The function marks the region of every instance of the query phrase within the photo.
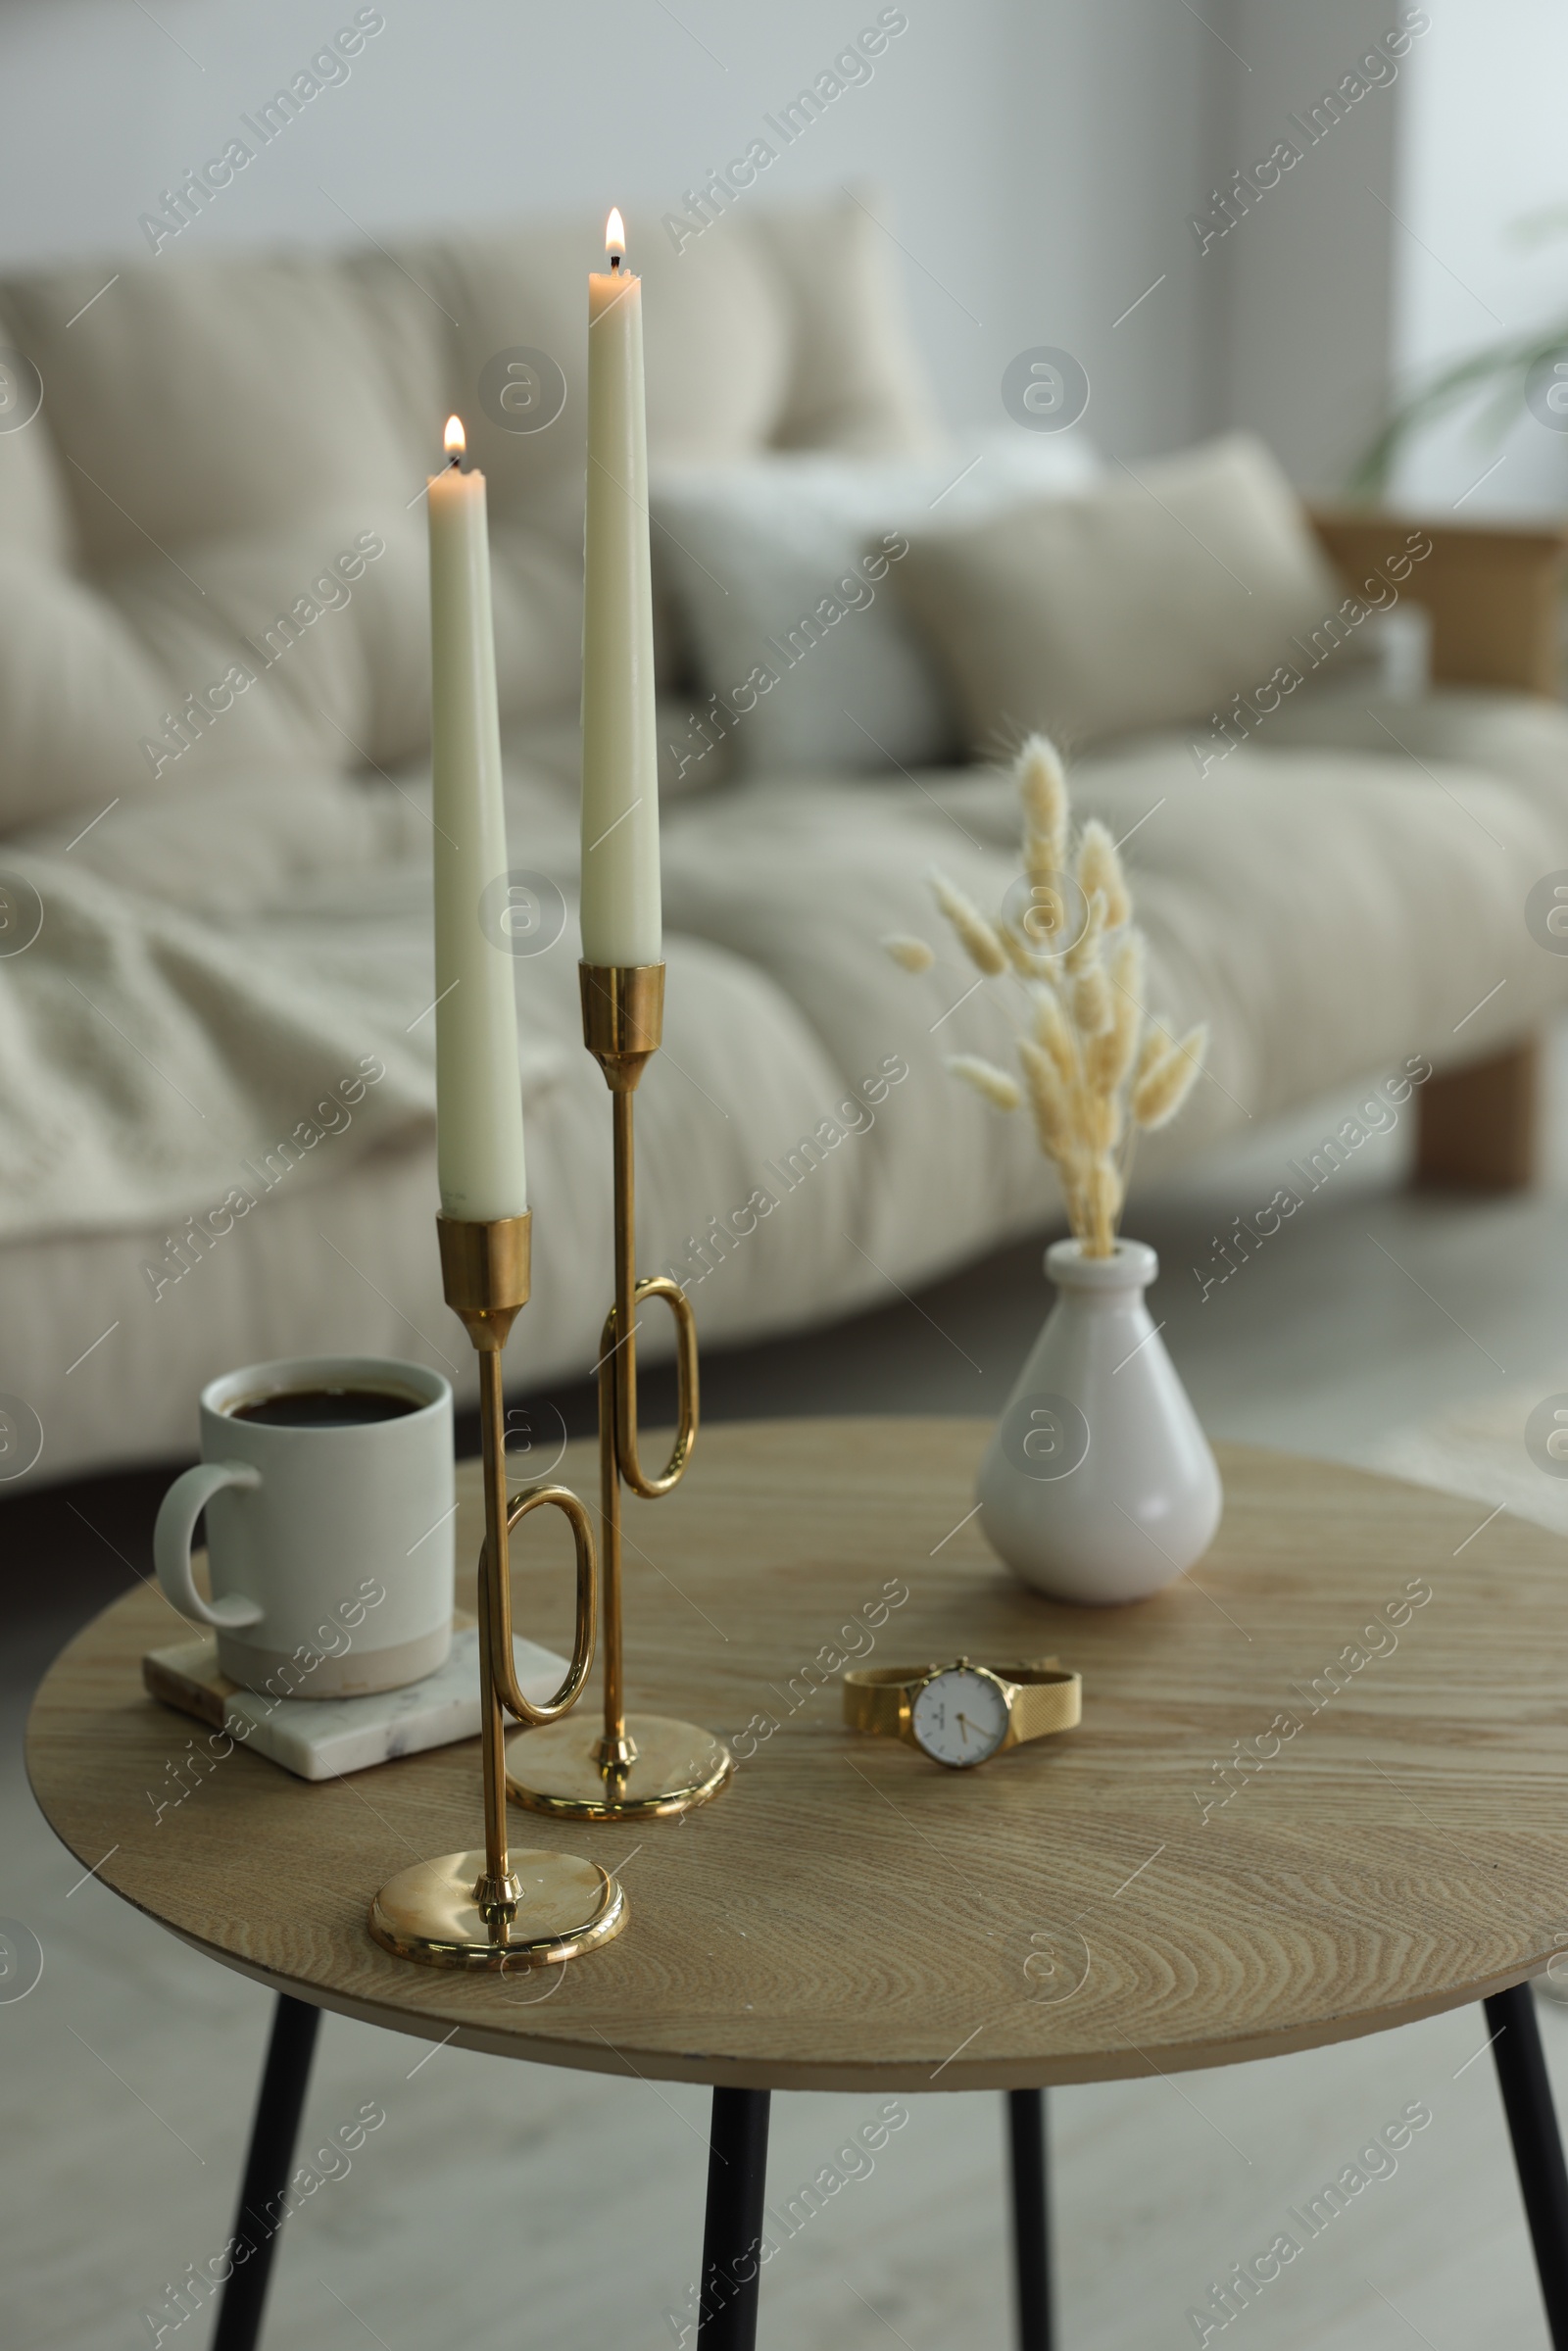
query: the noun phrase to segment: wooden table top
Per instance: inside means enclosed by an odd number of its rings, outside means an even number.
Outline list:
[[[1028,2085],[1167,2072],[1279,2053],[1398,2025],[1522,1981],[1568,1941],[1568,1548],[1553,1535],[1474,1503],[1304,1458],[1225,1445],[1226,1521],[1201,1567],[1148,1602],[1102,1612],[1051,1605],[1016,1585],[965,1516],[987,1429],[979,1422],[899,1418],[728,1425],[704,1432],[687,1484],[663,1502],[628,1505],[628,1681],[631,1706],[682,1713],[740,1743],[735,1784],[685,1820],[574,1826],[511,1809],[514,1843],[586,1852],[621,1872],[631,1922],[617,1941],[566,1966],[505,1983],[399,1963],[371,1942],[364,1919],[374,1889],[409,1861],[483,1842],[473,1741],[311,1786],[237,1746],[176,1810],[153,1811],[196,1726],[142,1693],[139,1655],[174,1636],[169,1607],[152,1588],[122,1597],[71,1643],[41,1685],[29,1726],[29,1773],[43,1812],[84,1868],[200,1950],[280,1990],[406,2033],[548,2063],[699,2082],[908,2091]],[[1083,1727],[963,1774],[842,1728],[835,1660],[853,1648],[877,1665],[1058,1652],[1084,1673]],[[569,1646],[567,1538],[530,1521],[515,1581],[517,1628]],[[477,1480],[465,1469],[460,1559],[478,1550]],[[579,1445],[559,1473],[592,1494],[595,1457]]]

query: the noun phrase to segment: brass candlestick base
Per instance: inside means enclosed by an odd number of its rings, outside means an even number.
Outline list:
[[[527,1965],[564,1961],[613,1937],[626,1922],[626,1900],[616,1879],[594,1862],[545,1849],[509,1850],[505,1805],[505,1716],[538,1728],[560,1723],[577,1701],[591,1663],[596,1632],[596,1565],[592,1524],[579,1497],[564,1487],[543,1484],[507,1496],[501,1356],[514,1320],[529,1296],[531,1218],[481,1220],[437,1219],[445,1294],[479,1354],[486,1535],[478,1569],[481,1748],[486,1839],[484,1849],[454,1853],[405,1869],[384,1886],[371,1904],[368,1925],[373,1938],[394,1955],[432,1966],[500,1970],[512,1961]],[[510,1534],[525,1516],[545,1504],[562,1510],[572,1527],[576,1552],[577,1595],[574,1654],[561,1689],[547,1706],[524,1699],[516,1681],[511,1622]]]
[[[637,1713],[623,1717],[623,1733],[631,1752],[623,1769],[604,1758],[604,1736],[589,1726],[572,1723],[514,1735],[508,1742],[508,1792],[535,1811],[583,1820],[621,1820],[678,1814],[715,1794],[730,1775],[733,1759],[723,1740],[694,1725],[661,1715]]]
[[[714,1735],[682,1720],[624,1712],[621,1586],[621,1483],[646,1499],[658,1499],[680,1482],[695,1444],[698,1425],[698,1358],[694,1317],[684,1291],[667,1276],[636,1280],[633,1099],[645,1066],[662,1040],[664,965],[602,966],[579,964],[585,1045],[599,1061],[612,1095],[614,1202],[614,1301],[603,1330],[599,1383],[601,1480],[601,1553],[604,1618],[604,1716],[600,1734],[566,1723],[518,1735],[509,1742],[507,1789],[519,1803],[540,1812],[578,1819],[621,1821],[682,1812],[715,1794],[733,1771],[730,1751]],[[678,1428],[670,1459],[656,1478],[645,1473],[638,1454],[635,1314],[642,1301],[659,1296],[668,1302],[677,1322]]]
[[[613,1937],[625,1922],[625,1899],[616,1880],[598,1865],[575,1856],[536,1850],[512,1852],[510,1859],[520,1896],[514,1910],[481,1909],[474,1894],[488,1862],[484,1850],[472,1850],[411,1866],[385,1885],[371,1906],[370,1932],[394,1955],[430,1964],[471,1969],[501,1969],[510,1961],[518,1966],[564,1961]]]

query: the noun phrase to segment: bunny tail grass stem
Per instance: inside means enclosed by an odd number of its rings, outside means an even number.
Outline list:
[[[1023,1085],[983,1055],[958,1053],[947,1059],[948,1070],[1000,1111],[1029,1104],[1041,1151],[1057,1171],[1072,1232],[1089,1257],[1111,1255],[1140,1132],[1164,1126],[1192,1093],[1207,1049],[1207,1028],[1196,1026],[1180,1040],[1144,1010],[1146,953],[1117,846],[1107,826],[1094,817],[1083,827],[1074,851],[1068,791],[1060,758],[1046,737],[1033,736],[1024,744],[1012,770],[1020,804],[1022,867],[1030,901],[1027,913],[1013,908],[1017,884],[1000,913],[991,917],[938,871],[928,877],[938,907],[971,962],[985,978],[1013,977],[1029,1008],[1015,1047]],[[929,969],[933,953],[919,938],[899,932],[882,940],[883,951],[911,973]],[[1068,941],[1069,902],[1082,894],[1086,916],[1079,937]]]
[[[995,928],[965,895],[939,873],[933,871],[930,881],[937,905],[975,966],[987,977],[1001,976],[1007,966],[1007,959]]]
[[[905,970],[917,975],[930,969],[935,961],[934,952],[925,941],[908,934],[893,934],[884,937],[879,943],[884,953]]]

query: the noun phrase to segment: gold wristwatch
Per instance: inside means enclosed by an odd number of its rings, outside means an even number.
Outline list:
[[[849,1728],[901,1739],[945,1767],[965,1770],[1020,1743],[1073,1728],[1081,1719],[1082,1678],[1054,1657],[987,1668],[962,1656],[954,1663],[911,1669],[853,1669],[843,1675],[844,1718]]]

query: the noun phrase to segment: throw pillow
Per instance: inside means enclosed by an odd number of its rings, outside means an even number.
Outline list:
[[[966,714],[971,749],[985,757],[1036,728],[1077,748],[1129,732],[1204,718],[1235,694],[1266,686],[1280,665],[1311,665],[1310,638],[1342,602],[1343,590],[1312,534],[1295,491],[1266,449],[1249,436],[1235,434],[1181,455],[1109,470],[1084,494],[1011,507],[962,527],[915,532],[898,573],[899,592],[950,670]]]
[[[1080,488],[1095,475],[1095,460],[1080,438],[1045,440],[1015,432],[957,447],[936,460],[873,460],[829,454],[782,454],[722,466],[664,467],[656,474],[650,500],[656,575],[679,602],[695,661],[700,689],[679,741],[663,747],[672,765],[699,763],[728,740],[733,773],[860,771],[941,763],[954,752],[962,730],[944,678],[889,587],[911,531],[936,515],[971,517],[1024,498]]]

